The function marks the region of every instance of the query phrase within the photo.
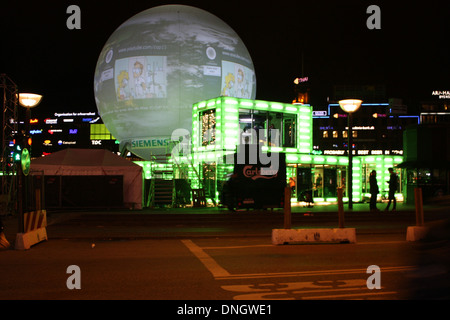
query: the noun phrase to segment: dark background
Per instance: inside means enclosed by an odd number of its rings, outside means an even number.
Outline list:
[[[257,99],[290,103],[294,97],[293,80],[302,75],[302,54],[303,58],[303,76],[309,76],[311,88],[311,104],[315,106],[326,105],[328,97],[332,98],[332,85],[337,84],[385,84],[388,97],[402,98],[412,112],[416,111],[420,101],[430,99],[432,90],[450,90],[448,49],[450,40],[449,24],[450,5],[448,1],[323,1],[283,0],[267,3],[260,1],[229,0],[225,1],[188,1],[176,0],[177,4],[188,4],[208,11],[220,18],[234,29],[246,45],[253,60],[257,79]],[[33,113],[56,111],[96,111],[93,89],[93,80],[96,63],[103,45],[118,26],[136,14],[151,7],[172,3],[167,1],[128,1],[116,2],[101,0],[92,1],[70,0],[38,1],[21,0],[17,1],[2,1],[0,8],[0,32],[1,38],[0,73],[5,73],[17,83],[20,92],[30,92],[44,94],[43,102]],[[70,14],[66,14],[67,6],[77,4],[81,10],[81,30],[70,30],[65,26]],[[373,3],[381,8],[381,30],[369,30],[365,24],[370,15],[365,11]]]

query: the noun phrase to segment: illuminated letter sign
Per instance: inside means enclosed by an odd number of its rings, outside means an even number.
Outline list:
[[[94,145],[102,145],[102,141],[100,140],[91,140],[93,146]]]
[[[433,91],[432,94],[434,96],[439,96],[439,99],[450,99],[450,91]]]
[[[77,129],[69,129],[69,134],[77,134]]]
[[[327,116],[327,111],[312,111],[312,115],[313,117],[316,116]]]
[[[57,124],[57,121],[59,120],[55,119],[50,119],[48,118],[44,120],[46,124]]]
[[[146,139],[132,140],[132,148],[138,148],[142,149],[147,148],[151,148],[164,147],[169,145],[170,139],[168,138],[150,138]]]
[[[301,78],[296,78],[294,81],[295,84],[303,83],[308,81],[308,77],[303,77]]]

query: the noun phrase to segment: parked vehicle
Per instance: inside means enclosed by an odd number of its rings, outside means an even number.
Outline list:
[[[240,151],[234,155],[234,170],[232,175],[224,185],[222,192],[222,197],[223,203],[232,211],[243,208],[248,209],[279,208],[284,207],[284,192],[286,185],[286,167],[285,154],[281,153],[268,153],[264,154],[260,152],[261,148],[251,148],[255,145],[241,145]],[[257,157],[254,155],[257,151]]]

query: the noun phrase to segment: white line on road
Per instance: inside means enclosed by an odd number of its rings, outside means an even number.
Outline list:
[[[195,244],[190,240],[182,240],[182,243],[197,257],[212,274],[216,278],[226,278],[230,277],[230,273],[220,266],[214,259],[204,252],[202,248],[201,248]]]
[[[324,295],[310,296],[300,298],[303,300],[312,300],[333,299],[338,299],[354,297],[380,296],[398,294],[398,292],[392,291],[388,292],[383,292],[363,293],[346,294],[332,295]]]
[[[214,246],[204,247],[201,249],[206,250],[228,249],[237,249],[248,248],[269,247],[284,247],[282,246],[275,246],[272,244],[262,244],[260,245],[255,245],[233,246]],[[372,242],[357,242],[353,244],[355,245],[370,245],[389,244],[405,244],[409,242],[405,241],[374,241]],[[341,244],[347,246],[352,244]],[[309,244],[310,245],[315,245],[313,244]],[[304,245],[308,245],[308,244],[304,244]],[[333,244],[331,245],[335,245],[337,244]]]
[[[285,277],[311,276],[328,275],[353,274],[357,273],[360,274],[366,274],[367,268],[361,269],[325,270],[316,270],[302,271],[288,272],[266,273],[240,274],[231,274],[221,266],[209,255],[203,250],[205,249],[198,246],[190,240],[182,240],[182,242],[204,265],[211,273],[216,280],[233,279],[251,279],[262,278]],[[416,268],[413,266],[398,266],[396,267],[384,267],[382,272],[393,272],[410,271]],[[210,251],[213,247],[209,247]],[[216,247],[219,248],[226,248],[224,247]]]
[[[292,272],[270,273],[242,274],[238,274],[219,277],[216,277],[217,280],[232,279],[250,279],[263,278],[286,277],[304,277],[315,276],[332,275],[355,274],[366,274],[367,268],[362,269],[346,269],[336,270],[302,271]],[[400,266],[398,267],[384,267],[382,272],[393,272],[410,271],[416,268],[412,266]]]

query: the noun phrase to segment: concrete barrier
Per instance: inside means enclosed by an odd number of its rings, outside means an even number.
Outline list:
[[[42,241],[48,240],[46,229],[47,223],[46,210],[40,210],[36,211],[30,212],[24,214],[23,221],[24,226],[23,228],[23,232],[16,234],[15,247],[16,250],[28,250],[32,246]]]
[[[352,243],[356,242],[356,228],[329,228],[331,229],[321,228],[317,229],[311,228],[313,229],[272,229],[272,244],[279,245],[301,243]]]
[[[30,249],[30,247],[42,241],[48,240],[46,229],[47,228],[40,228],[24,233],[19,233],[16,235],[15,246],[14,248],[17,250],[26,250]]]
[[[425,238],[429,230],[429,228],[424,226],[409,226],[407,229],[407,233],[406,240],[409,241],[417,241],[421,240]]]

